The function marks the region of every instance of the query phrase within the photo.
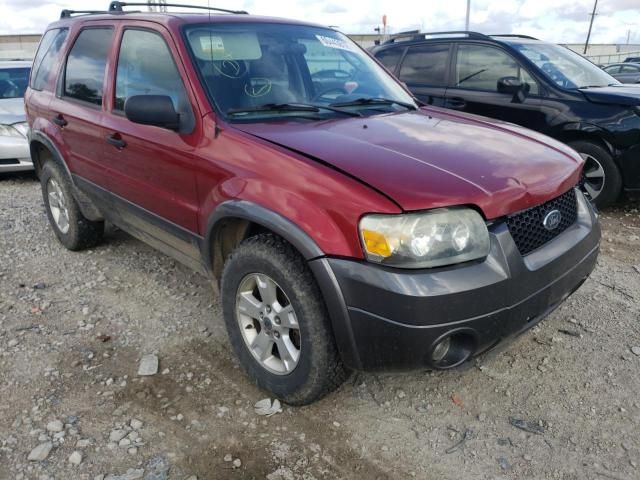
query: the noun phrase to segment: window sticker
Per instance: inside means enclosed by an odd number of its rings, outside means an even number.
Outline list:
[[[320,35],[316,35],[316,38],[320,41],[323,46],[330,48],[345,50],[352,51],[354,50],[353,46],[350,42],[343,40],[325,36]]]
[[[224,55],[225,49],[224,44],[222,38],[218,36],[208,35],[203,35],[199,37],[200,43],[201,52],[207,55],[216,56],[220,56]]]

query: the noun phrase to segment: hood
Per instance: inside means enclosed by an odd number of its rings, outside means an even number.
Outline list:
[[[430,108],[418,111],[363,118],[352,118],[302,124],[298,122],[238,124],[234,127],[258,137],[326,163],[366,183],[391,198],[405,211],[473,203],[481,208],[488,220],[545,202],[565,192],[578,182],[582,161],[578,155],[567,147],[546,137],[513,125],[494,122],[484,118],[451,113],[445,110]]]
[[[640,85],[628,84],[620,84],[606,87],[602,87],[579,89],[589,101],[596,103],[613,104],[633,106],[637,106],[640,105]]]
[[[23,98],[12,98],[8,99],[0,99],[0,123],[5,124],[11,124],[26,121],[25,107]]]

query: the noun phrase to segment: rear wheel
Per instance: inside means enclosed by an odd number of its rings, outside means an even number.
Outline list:
[[[101,241],[104,231],[104,222],[96,222],[85,219],[72,193],[72,187],[66,175],[56,163],[49,161],[43,167],[40,176],[44,203],[49,221],[59,241],[68,249],[74,251],[93,247]]]
[[[337,351],[329,318],[323,298],[304,260],[290,244],[273,235],[266,234],[250,238],[241,243],[226,262],[222,278],[221,292],[224,318],[231,344],[243,367],[258,386],[271,392],[288,404],[301,405],[315,401],[339,386],[347,376]]]
[[[583,190],[590,196],[592,200],[599,208],[613,204],[619,198],[622,188],[622,178],[619,170],[613,158],[607,150],[598,144],[586,141],[575,141],[568,144],[578,152],[585,161],[583,172],[584,177]]]

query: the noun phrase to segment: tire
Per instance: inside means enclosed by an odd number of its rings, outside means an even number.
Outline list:
[[[592,202],[599,208],[605,207],[614,203],[620,196],[622,188],[622,180],[621,173],[611,155],[606,149],[595,143],[587,141],[574,141],[567,144],[579,153],[585,160],[584,174],[585,185],[582,190],[587,192],[591,198]],[[598,167],[604,175],[602,179],[602,187],[596,177],[590,178],[589,175],[598,174]],[[595,195],[592,194],[597,190]]]
[[[315,281],[303,258],[292,246],[279,237],[269,234],[262,234],[243,241],[226,261],[222,276],[221,289],[223,313],[227,330],[231,344],[244,369],[259,387],[269,391],[286,403],[293,405],[304,405],[315,401],[337,388],[346,379],[347,375],[336,347],[329,317],[323,298]],[[249,346],[251,335],[255,339],[261,334],[269,336],[277,347],[264,347],[269,359],[262,361],[254,349],[253,353]],[[259,303],[257,310],[267,314],[261,321],[256,320],[258,315],[253,312],[253,317],[240,313],[239,305],[243,296]],[[287,322],[296,324],[289,319],[280,323],[277,314],[284,305],[297,321],[299,330],[283,328]],[[292,361],[295,355],[290,356],[289,362],[280,353],[281,343],[277,344],[276,334],[281,341],[288,339],[290,350],[299,351],[296,364]],[[268,280],[275,284],[277,295],[263,294],[258,284],[266,285]],[[267,297],[278,298],[271,310]],[[282,335],[276,333],[279,327]]]
[[[40,176],[43,198],[48,218],[52,228],[58,239],[66,248],[72,251],[77,251],[93,247],[101,242],[104,232],[104,222],[100,221],[96,222],[86,219],[81,212],[72,192],[72,186],[66,174],[57,163],[48,160],[43,167]],[[57,200],[59,197],[63,201]]]

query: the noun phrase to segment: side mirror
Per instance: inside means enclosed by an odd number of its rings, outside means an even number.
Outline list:
[[[169,96],[161,95],[136,95],[127,98],[124,107],[126,117],[132,122],[142,124],[155,126],[172,130],[178,130],[180,125],[179,121],[180,117],[174,107],[173,102]]]
[[[523,103],[530,90],[530,85],[527,83],[522,81],[516,77],[510,76],[506,76],[499,79],[497,83],[497,89],[499,93],[513,94],[512,103]]]
[[[506,76],[499,79],[497,83],[497,89],[499,93],[515,94],[523,90],[524,86],[522,81],[516,77]]]

